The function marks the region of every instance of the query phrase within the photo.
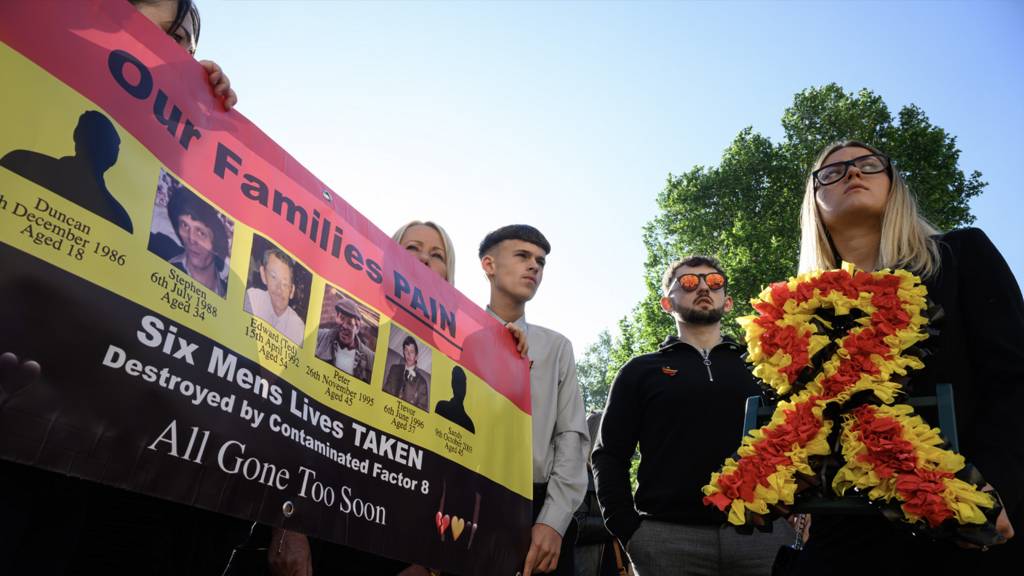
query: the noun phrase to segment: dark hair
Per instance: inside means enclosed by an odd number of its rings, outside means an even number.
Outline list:
[[[102,113],[94,110],[89,110],[81,114],[73,132],[74,147],[76,156],[89,159],[90,163],[104,171],[116,163],[119,151],[120,139],[116,129],[110,119]]]
[[[199,41],[201,24],[199,12],[197,7],[192,0],[178,0],[176,13],[171,25],[166,33],[171,36],[182,27],[186,18],[190,16],[194,24],[193,37],[193,42],[197,47]],[[133,6],[137,6],[141,4],[155,4],[163,0],[128,0]]]
[[[690,267],[707,266],[713,268],[727,278],[727,276],[717,259],[709,256],[698,255],[694,255],[682,259],[676,260],[669,264],[662,278],[662,289],[663,293],[667,293],[671,287],[674,280],[675,272],[681,267],[685,266]]]
[[[519,240],[533,244],[544,250],[545,254],[550,254],[551,250],[550,244],[541,232],[535,228],[531,226],[523,224],[515,224],[502,227],[487,234],[480,245],[478,254],[479,258],[483,258],[494,247],[504,241],[509,240]]]
[[[73,139],[76,144],[83,143],[89,143],[93,140],[100,138],[111,140],[115,140],[119,143],[120,139],[114,126],[110,119],[102,113],[94,110],[87,110],[80,115],[73,133]]]
[[[221,220],[218,211],[183,186],[176,186],[172,192],[167,205],[168,215],[176,233],[180,241],[179,224],[180,216],[187,215],[207,226],[213,234],[213,252],[221,258],[225,258],[229,255],[227,234],[224,224]]]
[[[403,349],[408,346],[413,346],[418,356],[418,345],[416,340],[414,337],[407,335],[403,341],[402,345]]]
[[[452,379],[451,383],[453,392],[453,398],[464,399],[466,394],[466,375],[462,368],[457,365],[453,367],[452,374]]]

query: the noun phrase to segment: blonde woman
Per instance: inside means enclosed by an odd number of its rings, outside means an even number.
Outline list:
[[[910,385],[913,394],[928,394],[938,382],[953,383],[960,450],[1000,494],[1004,506],[996,527],[1007,543],[987,549],[946,541],[930,541],[878,516],[814,516],[810,538],[799,560],[797,574],[878,574],[957,573],[998,574],[997,567],[1020,566],[1020,539],[1012,540],[1015,526],[1022,526],[1022,493],[1024,489],[1024,376],[1024,303],[1017,283],[1002,256],[982,231],[971,227],[941,234],[920,215],[914,197],[887,155],[866,143],[847,141],[828,146],[817,158],[808,177],[801,215],[800,272],[836,267],[843,261],[854,263],[859,269],[904,268],[923,277],[930,299],[945,311],[939,334],[927,341],[934,353],[925,358],[925,369],[913,375]]]
[[[391,237],[404,248],[448,282],[454,285],[455,273],[455,252],[451,239],[443,228],[434,222],[414,220],[402,226]]]
[[[422,262],[454,286],[455,270],[455,253],[451,239],[441,226],[431,221],[420,221],[414,220],[399,228],[392,237],[398,243]],[[518,352],[524,357],[528,354],[528,346],[525,336],[521,330],[511,322],[505,325],[512,334],[515,340]]]

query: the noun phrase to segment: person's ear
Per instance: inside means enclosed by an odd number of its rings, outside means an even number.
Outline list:
[[[260,265],[258,269],[260,278],[263,284],[267,287],[269,287],[269,284],[267,280],[265,268],[263,265]]]
[[[671,314],[672,310],[672,303],[671,299],[667,296],[660,297],[660,305],[662,310],[667,313]]]
[[[482,270],[483,270],[488,278],[494,277],[495,271],[495,262],[493,256],[490,254],[486,254],[481,258],[480,262]]]
[[[294,282],[291,287],[291,290],[289,296],[289,300],[293,299],[295,295],[295,292],[296,288],[294,284]]]
[[[725,298],[724,305],[724,312],[727,313],[731,312],[733,308],[733,300],[730,295]]]

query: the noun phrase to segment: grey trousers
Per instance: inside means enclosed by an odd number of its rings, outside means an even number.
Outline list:
[[[792,544],[795,537],[793,530],[784,520],[777,520],[771,533],[738,534],[733,528],[727,527],[674,524],[645,519],[626,545],[626,550],[632,561],[638,576],[770,576],[772,563],[780,546]]]

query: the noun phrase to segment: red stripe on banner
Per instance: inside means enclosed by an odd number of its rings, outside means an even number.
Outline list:
[[[512,351],[512,340],[499,323],[397,245],[387,235],[337,195],[326,201],[322,193],[328,188],[238,111],[224,112],[209,87],[205,70],[175,43],[124,0],[109,0],[102,2],[0,2],[0,39],[104,110],[186,183],[225,209],[231,216],[273,239],[330,283],[352,292],[476,374],[525,412],[531,414],[528,363],[513,353],[489,354],[500,346]],[[155,107],[167,115],[173,106],[181,110],[181,121],[173,132],[156,118]],[[468,343],[480,352],[464,349]],[[59,42],[41,40],[59,38]]]

